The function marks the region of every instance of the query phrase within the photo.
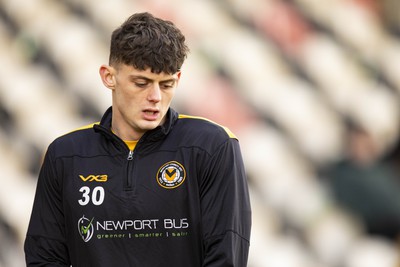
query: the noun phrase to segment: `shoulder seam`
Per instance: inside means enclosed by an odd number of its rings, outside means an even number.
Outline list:
[[[66,135],[70,134],[71,133],[79,131],[93,128],[94,125],[97,125],[101,122],[94,122],[96,123],[92,123],[81,127],[75,129],[60,136],[60,137]]]
[[[203,117],[197,116],[193,116],[181,114],[179,114],[178,117],[178,119],[195,119],[207,121],[220,127],[224,129],[228,136],[233,139],[238,139],[234,133],[227,127],[219,124],[209,119]]]

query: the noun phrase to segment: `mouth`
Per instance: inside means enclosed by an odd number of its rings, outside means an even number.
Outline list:
[[[159,112],[160,114],[159,110],[155,109],[147,109],[143,111],[144,117],[144,119],[151,121],[157,120],[158,116]]]

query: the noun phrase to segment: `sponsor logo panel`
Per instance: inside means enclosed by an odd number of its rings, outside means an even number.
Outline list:
[[[113,220],[98,220],[93,217],[90,219],[84,215],[78,220],[78,232],[84,242],[88,242],[93,239],[128,239],[151,238],[166,238],[185,237],[189,235],[189,225],[188,218],[169,218],[159,219]]]

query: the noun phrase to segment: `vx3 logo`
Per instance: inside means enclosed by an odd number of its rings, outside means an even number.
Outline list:
[[[89,175],[87,176],[79,175],[80,179],[85,182],[94,182],[92,181],[99,182],[106,182],[108,179],[108,175]]]

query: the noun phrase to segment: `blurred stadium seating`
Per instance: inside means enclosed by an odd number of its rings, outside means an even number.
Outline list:
[[[361,219],[338,204],[318,171],[343,158],[346,144],[346,119],[351,119],[369,131],[377,143],[380,157],[398,160],[400,80],[400,2],[396,0],[222,0],[218,1],[174,0],[119,0],[115,1],[41,0],[32,1],[0,0],[0,164],[2,173],[0,177],[0,267],[24,266],[22,246],[31,209],[39,166],[46,147],[57,136],[98,119],[111,102],[109,93],[100,82],[98,67],[107,62],[110,32],[132,13],[146,11],[173,21],[181,28],[187,37],[191,52],[183,70],[182,81],[173,105],[179,112],[207,117],[232,129],[239,137],[248,173],[253,207],[253,226],[249,267],[400,267],[400,232],[391,237],[369,233]]]

